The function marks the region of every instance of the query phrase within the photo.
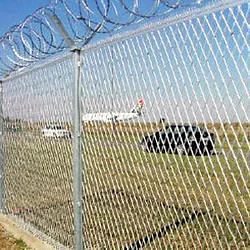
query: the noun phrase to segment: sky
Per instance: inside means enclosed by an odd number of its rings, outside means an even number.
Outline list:
[[[0,3],[0,37],[6,32],[13,26],[22,22],[27,16],[31,14],[37,9],[41,7],[43,7],[50,3],[51,0],[1,0]]]

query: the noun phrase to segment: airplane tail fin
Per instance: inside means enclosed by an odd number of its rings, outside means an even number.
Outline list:
[[[140,100],[139,98],[136,105],[131,111],[131,113],[138,113],[136,114],[140,115],[142,114],[142,110],[144,106],[144,101],[141,97]]]

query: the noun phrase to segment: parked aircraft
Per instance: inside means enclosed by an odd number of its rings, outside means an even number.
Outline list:
[[[142,115],[142,110],[144,106],[144,101],[143,99],[139,99],[137,102],[136,106],[129,112],[119,112],[121,113],[115,112],[96,113],[91,113],[85,114],[81,117],[84,122],[91,121],[112,122],[131,120],[137,118]]]

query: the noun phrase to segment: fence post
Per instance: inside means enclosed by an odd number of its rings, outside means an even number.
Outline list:
[[[82,173],[81,152],[82,154],[81,145],[81,123],[80,92],[81,58],[81,49],[73,49],[74,59],[74,64],[75,70],[73,92],[73,191],[74,213],[74,217],[75,239],[75,249],[80,250],[84,249],[83,244],[83,231],[82,227],[83,223],[82,212]]]
[[[59,17],[54,13],[47,11],[46,13],[49,18],[55,26],[57,30],[73,53],[74,61],[74,67],[73,100],[73,201],[74,231],[74,241],[75,245],[73,249],[80,250],[84,249],[83,238],[83,234],[82,201],[82,174],[83,174],[81,161],[81,152],[82,154],[81,145],[81,115],[80,102],[81,104],[80,95],[80,86],[81,64],[81,50],[75,47],[75,43],[65,28]]]
[[[4,137],[3,130],[3,121],[4,123],[3,116],[3,83],[4,82],[0,81],[0,212],[4,212],[4,199],[5,195],[4,182],[4,154],[3,150],[4,144],[3,146],[4,140],[3,135]]]

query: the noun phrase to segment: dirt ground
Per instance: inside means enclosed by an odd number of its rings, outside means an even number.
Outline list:
[[[4,227],[0,224],[0,249],[3,250],[20,250],[29,249],[25,243],[20,239],[16,239],[11,235],[7,232],[6,231]]]
[[[0,213],[0,250],[28,250],[32,249],[37,250],[50,250],[54,249],[53,247],[32,234],[28,231],[25,230],[16,222],[12,218]]]

